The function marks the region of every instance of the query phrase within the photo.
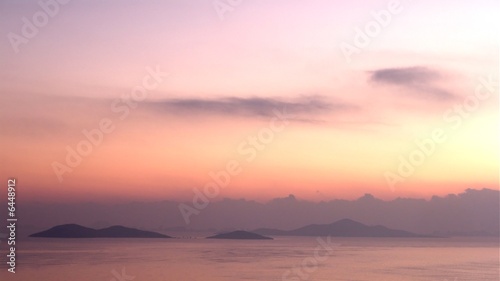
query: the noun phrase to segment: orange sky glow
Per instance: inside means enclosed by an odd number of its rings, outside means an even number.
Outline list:
[[[383,199],[412,196],[421,198],[460,192],[468,188],[499,188],[498,139],[498,48],[493,24],[495,13],[483,7],[496,5],[492,0],[483,3],[415,1],[402,3],[402,13],[392,15],[392,22],[348,60],[340,47],[342,42],[354,44],[357,27],[362,27],[373,19],[369,12],[386,9],[387,2],[351,2],[319,1],[286,1],[290,12],[283,13],[280,2],[245,2],[221,21],[211,5],[167,1],[133,2],[118,7],[115,2],[102,3],[102,12],[84,2],[70,4],[32,39],[14,52],[10,41],[0,42],[0,52],[6,55],[0,73],[0,111],[2,178],[16,177],[21,187],[19,200],[43,201],[191,200],[194,190],[215,181],[211,173],[230,174],[228,186],[221,186],[217,200],[224,198],[241,198],[264,201],[293,194],[300,199],[318,201],[338,198],[353,199],[368,193]],[[2,34],[21,32],[20,17],[34,13],[37,7],[19,3],[0,22]],[[454,13],[446,13],[449,4],[454,6]]]

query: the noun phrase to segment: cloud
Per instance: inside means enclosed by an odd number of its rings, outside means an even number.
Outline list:
[[[229,199],[213,202],[209,208],[199,214],[199,219],[192,221],[188,228],[203,230],[212,229],[252,229],[269,227],[288,230],[315,223],[331,223],[337,220],[348,218],[372,225],[381,224],[390,227],[425,234],[433,234],[453,235],[453,233],[474,234],[480,233],[498,236],[500,221],[500,213],[498,200],[500,193],[497,189],[469,189],[465,192],[446,196],[433,196],[430,200],[418,198],[399,198],[389,201],[385,201],[367,194],[360,199],[348,200],[327,200],[318,202],[296,199],[293,195],[263,203],[242,199]],[[27,203],[19,210],[25,224],[33,227],[33,233],[62,222],[93,225],[103,221],[109,224],[125,224],[131,227],[140,227],[150,229],[184,227],[184,221],[178,209],[179,203],[173,201],[137,202],[116,204],[106,203],[93,204],[85,203]]]
[[[410,90],[410,94],[419,98],[430,98],[436,100],[451,100],[456,98],[456,96],[448,91],[443,89],[435,84],[444,78],[441,73],[435,70],[425,67],[408,67],[406,68],[389,68],[376,70],[371,72],[370,81],[403,87]]]
[[[403,85],[407,84],[426,83],[433,80],[439,79],[441,76],[441,74],[433,70],[423,67],[411,67],[407,68],[390,68],[377,70],[373,72],[371,79],[379,82],[383,82]]]
[[[101,118],[106,117],[112,118],[116,117],[110,107],[114,100],[105,98],[25,94],[25,95],[6,94],[0,96],[0,127],[9,136],[19,136],[27,138],[49,138],[55,135],[61,134],[77,136],[81,133],[81,128],[91,128],[97,124]],[[336,101],[315,95],[287,99],[281,98],[253,97],[248,98],[236,97],[214,98],[182,98],[145,101],[140,103],[137,107],[141,110],[163,114],[170,114],[182,119],[192,116],[199,118],[217,115],[227,118],[237,117],[252,118],[273,118],[275,109],[290,116],[289,120],[302,123],[317,124],[325,123],[322,114],[356,110],[357,106],[347,103]],[[12,108],[12,104],[19,105]]]
[[[251,117],[269,117],[274,116],[274,110],[283,110],[292,115],[297,115],[297,120],[303,121],[312,120],[307,118],[307,116],[315,116],[326,113],[351,110],[356,109],[355,105],[342,102],[327,101],[326,99],[320,96],[301,96],[303,97],[292,99],[252,97],[248,98],[234,97],[228,97],[212,99],[195,98],[177,99],[171,99],[149,102],[149,105],[168,112],[178,114],[187,114],[192,115],[209,114]]]

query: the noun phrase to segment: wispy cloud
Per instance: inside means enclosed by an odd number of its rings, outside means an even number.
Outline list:
[[[437,83],[443,79],[442,74],[438,71],[426,67],[414,66],[416,67],[398,68],[389,68],[372,71],[370,77],[370,81],[380,83],[388,84],[403,87],[411,91],[406,92],[417,98],[440,100],[451,100],[456,98],[456,95],[438,86]]]
[[[315,116],[326,113],[352,110],[358,108],[355,105],[343,102],[332,101],[320,96],[302,96],[294,99],[254,97],[247,98],[237,97],[228,97],[212,99],[195,98],[175,99],[169,99],[151,102],[150,101],[149,105],[173,114],[187,114],[191,115],[210,114],[249,117],[269,117],[274,115],[273,110],[278,109],[286,109],[287,112],[293,115],[306,116]]]
[[[37,96],[29,94],[23,95],[6,94],[0,98],[0,121],[0,127],[9,135],[19,135],[25,137],[49,137],[53,135],[62,133],[71,134],[78,134],[82,128],[90,128],[103,117],[114,119],[118,116],[110,107],[114,99],[67,96]],[[145,101],[138,105],[138,110],[157,113],[159,118],[162,114],[175,116],[180,119],[185,119],[189,117],[204,118],[210,116],[221,116],[225,118],[241,117],[246,118],[270,118],[275,116],[274,110],[284,111],[291,116],[290,120],[303,123],[325,123],[324,115],[334,113],[344,113],[359,109],[357,105],[317,95],[304,96],[292,98],[250,97],[198,98],[179,98]],[[8,104],[24,104],[14,111]]]

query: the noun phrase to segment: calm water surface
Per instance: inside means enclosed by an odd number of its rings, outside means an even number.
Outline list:
[[[185,239],[33,239],[19,240],[18,245],[16,274],[8,273],[5,263],[5,243],[2,244],[2,262],[0,280],[44,281],[66,280],[70,281],[91,280],[113,281],[200,280],[206,281],[219,280],[288,280],[292,281],[307,280],[388,280],[421,280],[458,281],[499,280],[499,247],[498,238],[395,239],[391,238],[374,239],[370,238],[332,238],[329,250],[314,238],[284,237],[269,241]],[[324,243],[329,239],[323,238]]]

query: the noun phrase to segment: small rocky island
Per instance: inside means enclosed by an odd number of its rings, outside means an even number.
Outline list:
[[[244,231],[232,231],[234,232],[223,233],[208,237],[206,238],[209,239],[239,239],[258,240],[272,240],[273,238],[250,232]]]
[[[343,219],[330,224],[312,224],[297,229],[286,231],[287,230],[269,229],[264,228],[255,230],[254,232],[264,235],[283,236],[319,236],[346,237],[432,237],[417,234],[402,230],[391,229],[381,225],[371,226],[365,225],[359,222],[349,219]]]
[[[32,234],[30,237],[59,238],[171,238],[170,236],[164,235],[159,233],[135,229],[122,226],[113,226],[101,229],[94,229],[75,224],[65,224],[56,226],[44,231]]]

